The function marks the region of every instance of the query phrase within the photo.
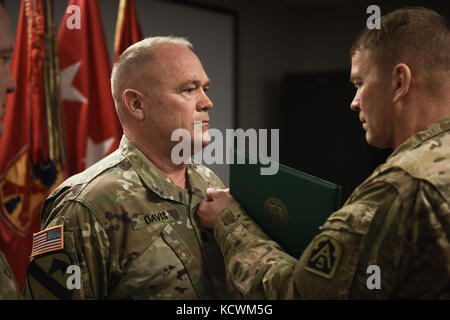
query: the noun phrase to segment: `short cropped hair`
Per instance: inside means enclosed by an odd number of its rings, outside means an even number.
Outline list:
[[[161,36],[159,37],[149,37],[134,44],[127,48],[118,58],[113,67],[111,77],[111,89],[113,98],[117,109],[122,103],[122,93],[128,88],[130,84],[134,82],[141,77],[142,73],[147,69],[144,67],[150,63],[154,56],[154,49],[159,46],[165,44],[171,44],[180,45],[192,49],[193,45],[185,38],[181,37],[167,36]]]
[[[409,7],[396,10],[382,17],[380,29],[370,29],[366,28],[359,34],[351,48],[350,53],[352,57],[356,52],[368,49],[378,61],[388,66],[393,66],[398,63],[403,62],[412,64],[427,80],[432,80],[442,74],[450,70],[450,38],[449,25],[447,20],[434,11],[423,7]]]

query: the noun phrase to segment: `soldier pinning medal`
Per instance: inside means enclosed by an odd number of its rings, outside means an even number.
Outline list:
[[[227,191],[208,191],[209,200],[201,203],[198,213],[202,225],[212,228],[223,253],[228,280],[243,298],[260,299],[431,299],[450,298],[450,70],[450,33],[448,20],[430,9],[415,7],[399,9],[385,15],[378,21],[376,8],[370,27],[363,30],[356,39],[350,51],[352,65],[350,79],[357,91],[349,108],[358,113],[368,144],[380,148],[392,148],[393,152],[384,164],[380,165],[352,194],[343,206],[329,217],[298,259],[288,254],[275,242],[270,239]],[[296,215],[291,206],[289,216]]]

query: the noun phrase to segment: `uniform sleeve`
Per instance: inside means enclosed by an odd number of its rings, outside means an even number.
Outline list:
[[[0,251],[0,300],[17,300],[21,299],[21,296],[19,288],[5,256]]]
[[[394,252],[388,252],[392,241],[396,236],[396,231],[403,220],[402,201],[393,185],[383,182],[377,182],[365,187],[360,193],[361,195],[330,216],[320,228],[320,232],[307,247],[298,260],[285,253],[279,245],[269,239],[237,203],[225,209],[220,213],[215,226],[215,235],[224,256],[228,281],[240,292],[243,298],[258,299],[344,299],[351,297],[351,292],[370,292],[366,285],[367,279],[366,266],[370,263],[392,266],[395,274],[395,266],[391,258]],[[399,253],[396,262],[402,260]],[[364,298],[371,298],[369,293]],[[354,281],[360,281],[356,286]],[[389,293],[383,292],[382,296]],[[373,226],[374,220],[377,225]],[[386,279],[390,276],[386,274]]]
[[[43,229],[63,225],[63,249],[52,251],[34,256],[30,262],[27,271],[26,294],[28,298],[37,299],[101,299],[107,295],[110,261],[109,239],[105,231],[98,221],[94,214],[88,207],[77,201],[69,201],[53,209],[50,215],[52,219],[48,219]]]

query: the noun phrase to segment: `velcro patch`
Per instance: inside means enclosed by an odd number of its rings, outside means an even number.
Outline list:
[[[49,300],[62,299],[64,300],[71,299],[78,295],[80,290],[70,290],[67,285],[67,282],[70,275],[67,271],[68,267],[72,265],[72,260],[68,254],[64,251],[45,254],[35,258],[29,263],[27,270],[27,280],[32,299]]]
[[[173,216],[167,211],[166,210],[162,210],[156,212],[144,214],[132,218],[132,225],[135,230],[145,227],[150,226],[161,223],[165,223],[174,220]]]
[[[31,257],[41,254],[53,251],[56,251],[64,248],[64,234],[63,225],[52,227],[39,232],[33,234],[33,240]]]
[[[342,247],[340,243],[336,240],[328,236],[324,235],[319,237],[314,241],[312,250],[308,259],[307,264],[304,269],[327,279],[332,279],[335,273],[340,261],[342,253]]]

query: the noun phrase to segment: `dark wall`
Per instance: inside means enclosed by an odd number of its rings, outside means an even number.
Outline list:
[[[338,71],[338,72],[290,74],[285,77],[283,83],[282,129],[280,136],[281,163],[332,182],[342,186],[343,203],[355,188],[380,164],[384,162],[392,150],[378,150],[368,145],[365,140],[365,134],[358,117],[358,113],[351,111],[349,107],[355,92],[352,84],[348,81],[349,77],[348,71]]]

